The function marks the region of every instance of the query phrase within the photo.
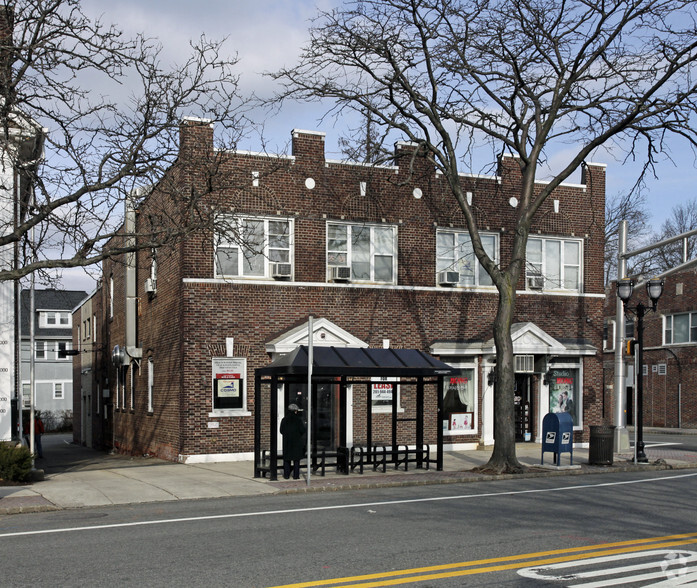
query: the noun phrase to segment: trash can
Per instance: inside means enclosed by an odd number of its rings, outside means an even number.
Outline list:
[[[350,470],[350,449],[347,447],[337,447],[337,473],[348,475]]]
[[[589,460],[589,464],[594,465],[613,465],[614,430],[616,426],[590,426]]]

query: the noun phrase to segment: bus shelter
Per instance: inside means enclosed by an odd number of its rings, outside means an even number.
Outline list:
[[[437,442],[435,466],[441,472],[443,465],[443,429],[441,421],[443,402],[444,378],[457,370],[418,349],[387,349],[320,347],[314,346],[313,352],[311,389],[308,393],[314,398],[323,386],[339,387],[336,394],[337,404],[336,434],[337,450],[346,450],[347,441],[348,387],[351,386],[354,404],[365,405],[365,443],[369,449],[374,445],[372,390],[376,380],[398,380],[400,386],[411,386],[415,388],[415,409],[413,416],[406,418],[399,415],[397,394],[393,392],[391,400],[391,448],[398,447],[399,424],[411,420],[413,436],[409,441],[417,448],[424,447],[424,421],[429,418],[435,427]],[[284,395],[282,406],[284,410],[288,403],[296,398],[288,393],[293,385],[302,386],[308,384],[308,365],[309,351],[307,346],[301,346],[266,366],[255,370],[255,430],[254,447],[255,477],[261,477],[266,471],[261,462],[269,463],[268,472],[271,480],[277,480],[279,454],[277,428],[279,413],[279,390]],[[435,387],[436,402],[426,407],[426,387]],[[312,431],[317,431],[317,424],[312,413],[306,416],[313,425]],[[318,446],[312,445],[313,454]],[[269,434],[263,439],[263,432]]]

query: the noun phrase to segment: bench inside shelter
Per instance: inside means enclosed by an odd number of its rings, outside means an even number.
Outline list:
[[[280,357],[267,366],[255,370],[255,477],[268,477],[274,481],[283,466],[277,431],[262,427],[262,423],[278,423],[279,393],[287,383],[311,383],[310,399],[320,384],[339,384],[338,444],[322,451],[313,448],[311,457],[312,471],[324,475],[328,468],[336,468],[339,473],[364,472],[367,467],[385,472],[389,466],[408,470],[410,466],[429,469],[432,462],[440,472],[443,466],[443,432],[438,420],[443,408],[444,377],[453,374],[454,368],[417,349],[386,349],[319,347],[309,348],[302,344],[292,352]],[[415,390],[415,418],[398,418],[397,394],[392,395],[391,418],[391,440],[378,442],[373,439],[371,390],[376,378],[398,378],[401,386],[412,386]],[[354,400],[363,392],[365,401],[367,430],[365,442],[347,444],[347,386],[352,386]],[[427,417],[432,423],[431,430],[436,430],[435,460],[432,456],[431,446],[424,439],[424,422]],[[426,408],[424,390],[426,386],[434,387],[436,402]],[[413,421],[408,432],[403,432],[399,425],[404,421]],[[307,458],[301,462],[301,467],[307,468]],[[287,405],[288,398],[284,398],[281,406]],[[308,414],[309,423],[314,415]]]

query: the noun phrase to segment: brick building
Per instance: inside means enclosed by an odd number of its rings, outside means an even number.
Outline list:
[[[408,144],[396,145],[394,166],[374,167],[325,159],[323,132],[292,131],[292,156],[215,151],[212,124],[188,118],[182,122],[179,159],[136,210],[127,210],[125,224],[137,228],[163,211],[165,181],[194,193],[206,179],[204,170],[215,164],[214,189],[204,204],[218,212],[216,229],[203,230],[172,247],[104,262],[102,283],[88,312],[104,341],[94,346],[100,392],[94,395],[109,433],[102,437],[120,451],[150,454],[184,462],[250,458],[254,439],[254,370],[308,342],[308,319],[313,316],[313,344],[340,347],[404,348],[426,351],[460,370],[446,386],[444,429],[447,450],[493,443],[493,366],[496,359],[491,330],[499,296],[472,253],[465,221],[442,176]],[[605,166],[588,163],[579,184],[563,184],[538,214],[529,239],[527,271],[518,285],[515,326],[517,432],[521,440],[540,440],[542,417],[550,410],[571,410],[578,443],[587,439],[588,426],[600,423],[605,412],[600,352],[603,329],[603,255]],[[513,157],[502,157],[497,176],[462,175],[487,249],[503,265],[510,254],[520,180],[520,170]],[[387,436],[391,423],[391,397],[395,393],[401,420],[414,414],[413,391],[396,381],[376,381],[369,400],[348,393],[349,421],[348,444],[361,442],[367,401],[372,402],[373,428]],[[314,401],[321,442],[329,447],[336,444],[337,387],[325,383]],[[282,391],[282,401],[305,402],[306,386]],[[434,414],[435,398],[426,397],[426,410]],[[434,426],[426,430],[426,442],[433,442]],[[76,425],[84,421],[76,404]]]
[[[656,313],[647,312],[644,318],[644,342],[643,365],[640,371],[643,382],[643,426],[697,428],[697,314],[697,270],[689,269],[666,277],[664,289],[658,303]],[[615,318],[616,289],[614,284],[608,291],[605,311],[604,362],[604,377],[606,389],[610,390],[614,384]],[[633,424],[633,409],[635,373],[634,357],[626,357],[625,364],[627,372],[625,412],[628,424]],[[635,338],[633,318],[628,315],[624,339]],[[641,300],[648,305],[648,299],[643,289],[634,293],[633,304]]]

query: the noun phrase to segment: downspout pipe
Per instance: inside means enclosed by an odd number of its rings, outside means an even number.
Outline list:
[[[142,348],[137,346],[137,313],[138,301],[136,280],[137,276],[136,259],[136,251],[126,253],[126,280],[125,284],[126,306],[126,335],[125,345],[127,355],[132,359],[142,359]],[[125,201],[125,218],[124,222],[125,246],[135,248],[137,242],[136,237],[136,210],[135,203],[138,192],[134,190]]]

